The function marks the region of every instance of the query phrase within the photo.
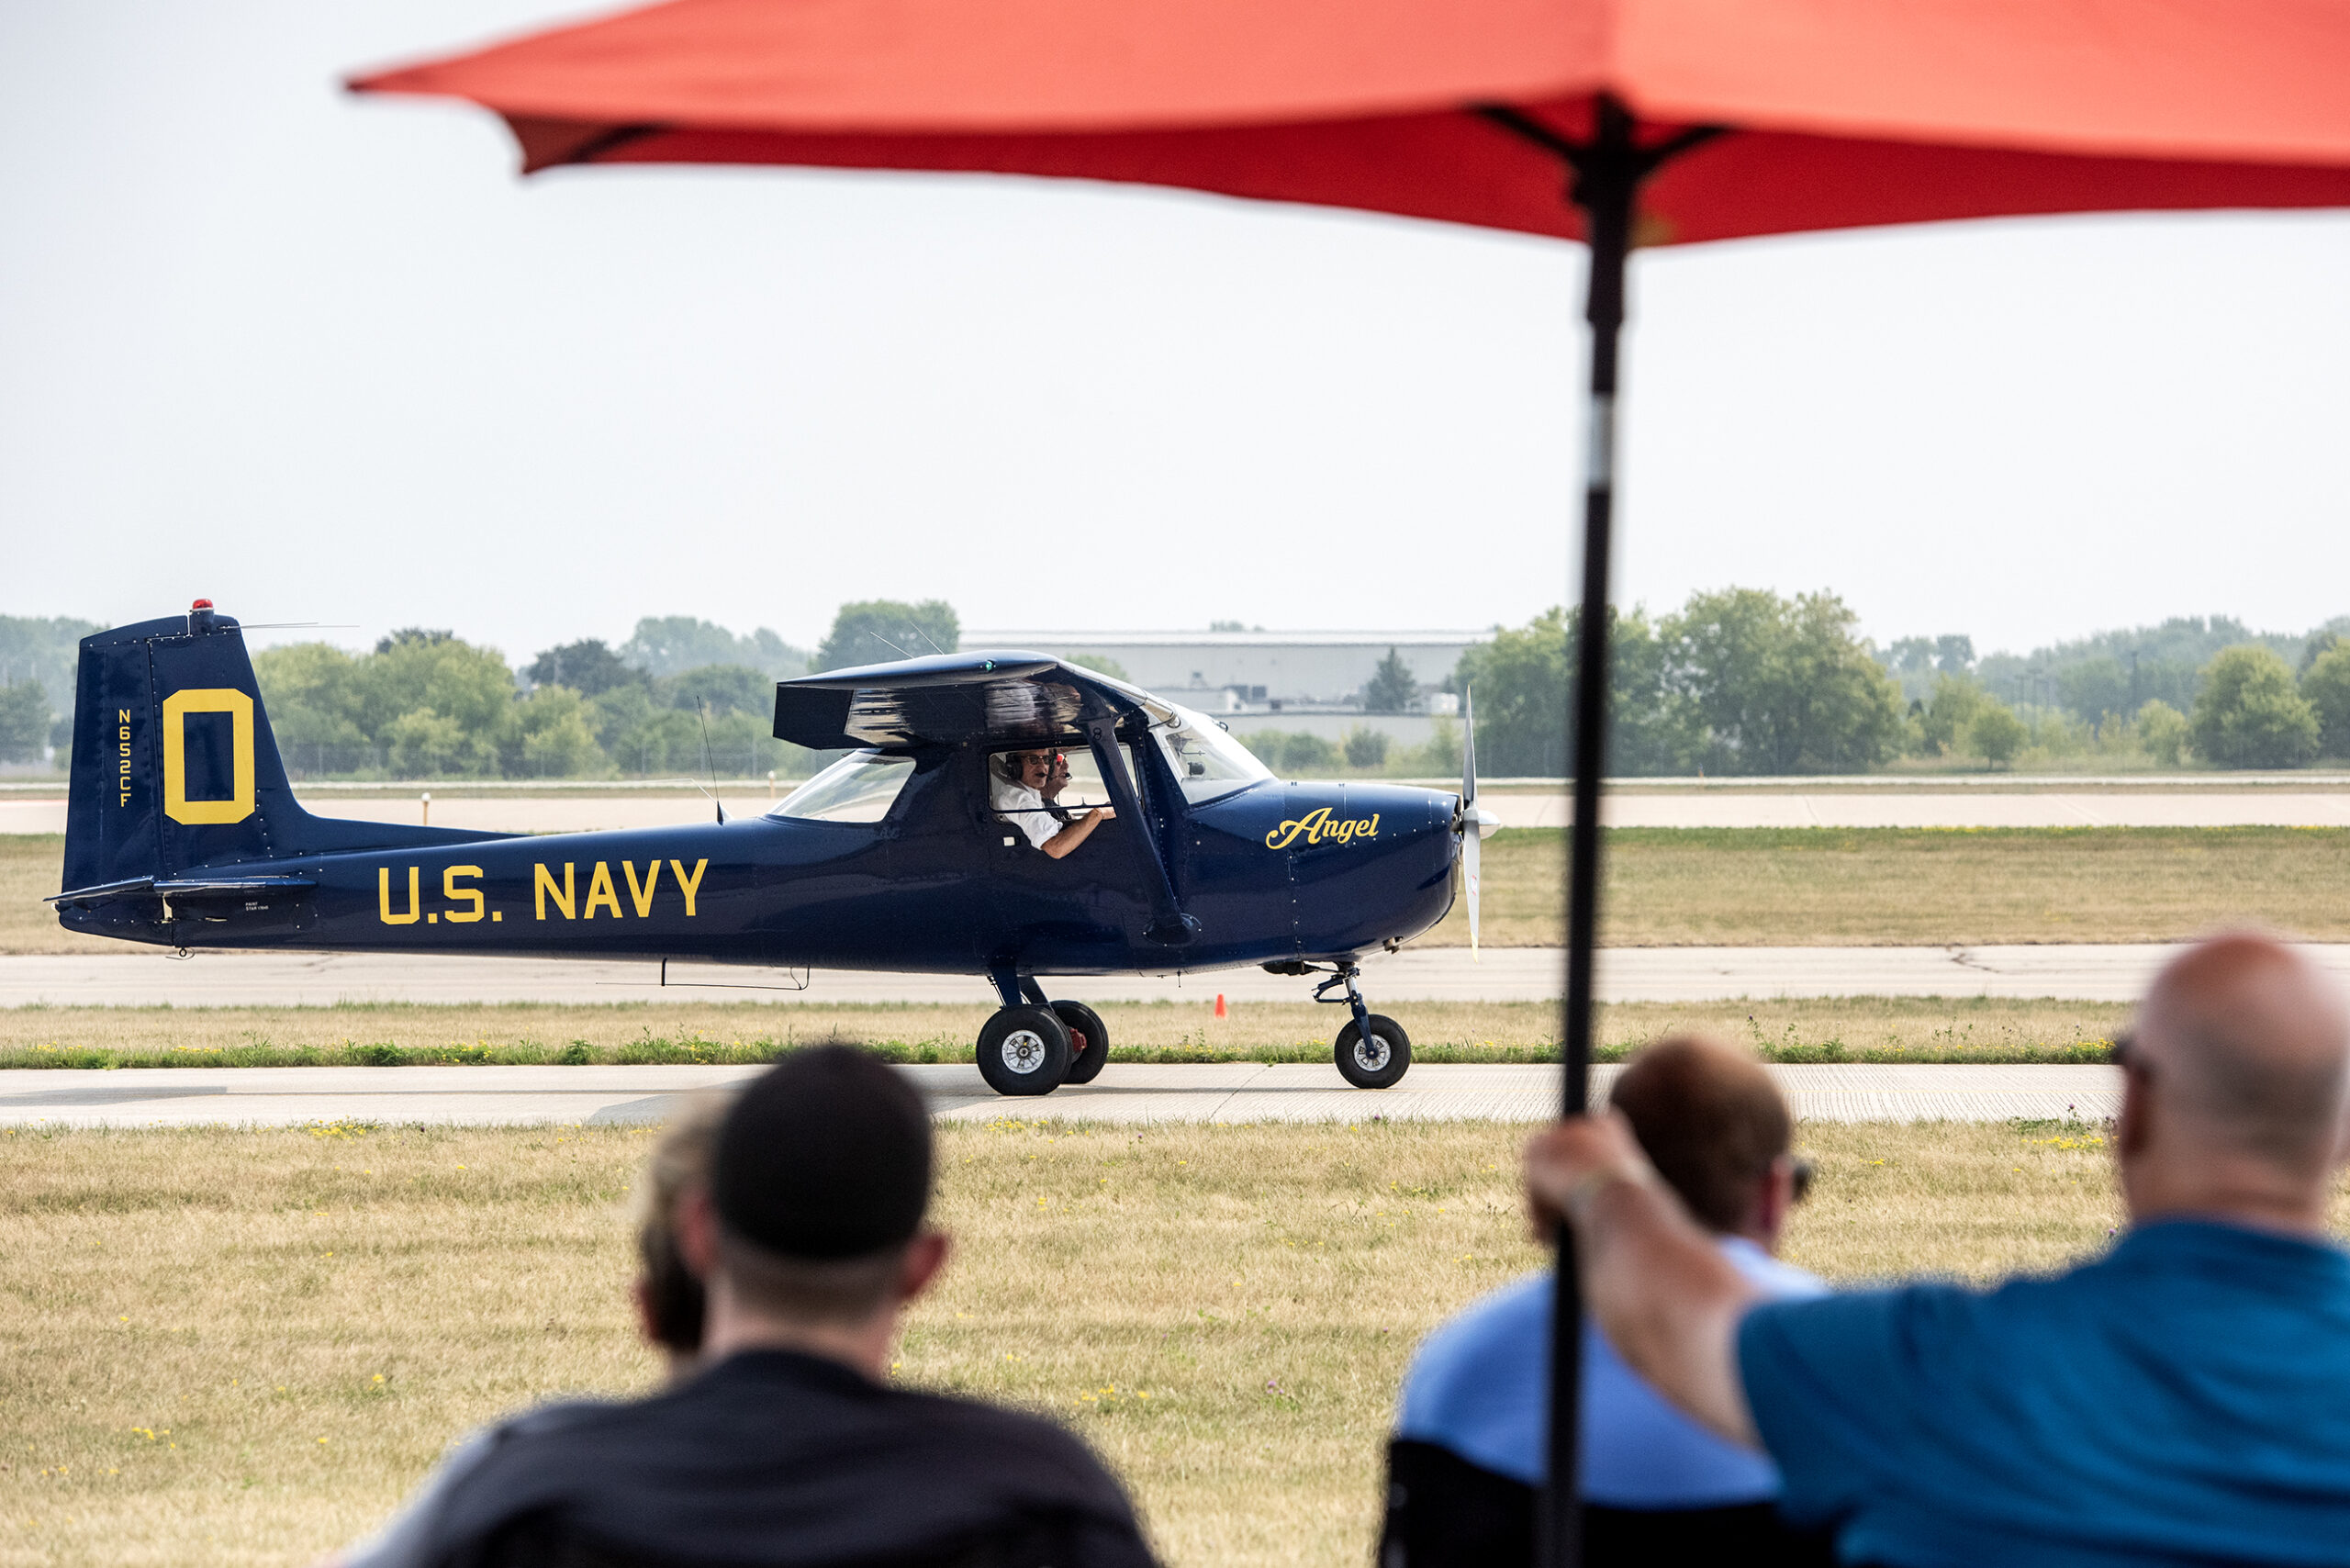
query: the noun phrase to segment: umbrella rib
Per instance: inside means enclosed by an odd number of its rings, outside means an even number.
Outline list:
[[[1688,128],[1651,148],[1643,150],[1638,154],[1644,175],[1680,154],[1729,133],[1732,128],[1716,123]]]
[[[1506,104],[1488,103],[1472,106],[1472,112],[1521,139],[1531,142],[1578,166],[1589,148],[1554,130],[1523,111]]]
[[[1554,154],[1581,173],[1597,143],[1577,141],[1557,131],[1524,111],[1505,104],[1491,103],[1472,106],[1472,112],[1500,128]],[[1635,180],[1643,179],[1673,158],[1728,133],[1732,128],[1716,123],[1687,128],[1654,146],[1632,151],[1630,174]]]
[[[638,140],[658,134],[669,128],[656,121],[617,125],[608,129],[574,148],[557,162],[571,163],[589,163]]]

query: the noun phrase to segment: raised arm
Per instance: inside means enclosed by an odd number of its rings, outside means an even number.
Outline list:
[[[1057,859],[1064,857],[1084,842],[1102,820],[1114,820],[1115,811],[1112,808],[1104,806],[1092,809],[1064,826],[1041,846],[1047,855]]]
[[[1538,1237],[1546,1239],[1562,1216],[1574,1226],[1586,1301],[1611,1344],[1638,1372],[1676,1406],[1722,1437],[1751,1448],[1761,1448],[1736,1363],[1735,1329],[1747,1306],[1762,1294],[1732,1265],[1655,1172],[1621,1114],[1613,1112],[1565,1120],[1531,1139],[1526,1152],[1526,1187]]]

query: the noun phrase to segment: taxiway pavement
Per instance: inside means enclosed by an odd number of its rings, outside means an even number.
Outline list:
[[[357,954],[211,953],[182,959],[147,949],[92,955],[0,957],[0,1005],[325,1006],[350,1001],[459,1004],[537,1002],[576,1005],[648,1002],[955,1002],[986,1005],[993,992],[979,976],[751,969],[733,966],[671,964],[666,988],[654,962]],[[1597,992],[1605,1002],[1699,1002],[1723,999],[1888,995],[2132,1001],[2177,946],[2155,944],[1926,946],[1606,948],[1597,958]],[[1466,948],[1412,948],[1364,961],[1362,988],[1375,1006],[1423,1001],[1543,1001],[1561,995],[1564,965],[1560,948],[1487,948],[1474,960]],[[1051,981],[1054,995],[1080,1001],[1299,1002],[1310,999],[1310,981],[1243,968],[1181,977],[1069,978]],[[2350,984],[2350,944],[2320,944],[2301,950]]]
[[[757,1068],[651,1067],[544,1067],[28,1070],[0,1073],[0,1126],[145,1128],[214,1126],[303,1126],[338,1122],[487,1126],[648,1123],[663,1119],[684,1095],[742,1081]],[[1558,1114],[1561,1073],[1557,1067],[1420,1064],[1390,1091],[1353,1091],[1328,1064],[1127,1065],[1113,1061],[1095,1082],[1034,1098],[1006,1099],[988,1091],[973,1066],[906,1066],[941,1119],[1150,1123],[1346,1122],[1426,1120],[1539,1121]],[[2098,1066],[1803,1065],[1771,1068],[1799,1118],[1851,1122],[2098,1118],[2113,1114],[2120,1089],[2117,1070]],[[1617,1069],[1596,1068],[1594,1096],[1603,1098]]]

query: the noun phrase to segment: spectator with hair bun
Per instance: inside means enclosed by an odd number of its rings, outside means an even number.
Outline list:
[[[640,1401],[549,1407],[498,1429],[491,1449],[445,1485],[410,1561],[453,1568],[683,1568],[780,1563],[822,1568],[1148,1568],[1153,1562],[1122,1488],[1078,1439],[1039,1417],[892,1385],[889,1360],[903,1313],[946,1261],[948,1238],[925,1225],[933,1178],[933,1132],[923,1099],[901,1075],[867,1052],[837,1043],[797,1051],[744,1087],[717,1131],[706,1182],[679,1182],[673,1219],[677,1259],[705,1292],[697,1367],[679,1382]],[[649,1331],[668,1334],[673,1305],[665,1260],[639,1293]]]
[[[688,1375],[698,1362],[704,1327],[705,1295],[699,1280],[685,1266],[676,1227],[683,1201],[707,1187],[712,1148],[732,1096],[711,1091],[691,1097],[670,1117],[646,1162],[634,1196],[638,1272],[631,1287],[643,1339],[663,1354],[671,1382]],[[426,1553],[452,1487],[514,1433],[603,1402],[565,1401],[545,1405],[509,1420],[474,1430],[458,1439],[392,1518],[364,1542],[328,1561],[340,1568],[419,1568],[434,1560]]]

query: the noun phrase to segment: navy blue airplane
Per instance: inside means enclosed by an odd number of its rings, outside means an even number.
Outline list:
[[[979,1070],[1000,1093],[1037,1094],[1098,1075],[1110,1046],[1102,1019],[1083,1003],[1047,1000],[1047,976],[1190,973],[1254,964],[1281,975],[1324,974],[1314,995],[1351,1009],[1334,1044],[1338,1070],[1359,1088],[1392,1086],[1411,1060],[1406,1031],[1362,1002],[1357,962],[1432,928],[1450,908],[1459,868],[1475,935],[1478,844],[1497,821],[1476,805],[1472,748],[1460,794],[1384,784],[1280,782],[1215,722],[1108,677],[1032,652],[969,652],[823,673],[778,684],[774,734],[809,749],[847,752],[763,816],[645,829],[527,836],[312,816],[289,789],[238,622],[199,599],[190,613],[102,632],[81,643],[60,924],[75,931],[185,949],[276,949],[612,958],[985,975],[1002,1001],[977,1040]]]

